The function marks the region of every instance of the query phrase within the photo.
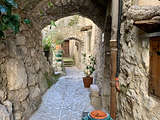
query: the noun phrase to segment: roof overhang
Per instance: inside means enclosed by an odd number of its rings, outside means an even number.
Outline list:
[[[160,32],[160,20],[143,20],[139,21],[135,21],[133,24],[144,31],[148,33],[159,32]]]

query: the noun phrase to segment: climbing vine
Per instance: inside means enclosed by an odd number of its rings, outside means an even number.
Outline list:
[[[15,0],[0,0],[0,38],[4,36],[4,29],[5,31],[8,27],[9,28],[13,30],[15,34],[19,31],[20,23],[20,18],[18,14],[16,14],[12,15],[12,10],[13,8],[17,8],[17,4],[13,1]]]
[[[69,26],[73,26],[78,24],[79,20],[79,15],[75,15],[70,21],[68,24]]]

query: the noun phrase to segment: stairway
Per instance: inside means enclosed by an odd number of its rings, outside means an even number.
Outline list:
[[[63,58],[64,66],[67,67],[71,67],[75,66],[75,61],[73,59],[69,58]]]

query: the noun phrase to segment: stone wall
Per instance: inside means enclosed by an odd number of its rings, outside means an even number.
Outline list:
[[[13,35],[11,31],[6,31],[6,39],[0,39],[0,116],[5,117],[10,120],[26,120],[38,107],[41,101],[41,97],[42,95],[48,87],[45,80],[47,76],[46,73],[51,77],[51,70],[49,64],[43,54],[41,30],[53,20],[57,20],[64,17],[78,13],[91,19],[102,29],[104,28],[104,23],[106,12],[106,8],[90,0],[79,0],[81,1],[74,0],[70,1],[64,0],[60,1],[56,0],[51,2],[54,6],[50,6],[47,1],[35,0],[30,0],[30,2],[23,0],[16,0],[19,6],[18,12],[20,15],[22,21],[28,17],[31,21],[31,25],[21,24],[20,32],[16,35]],[[138,37],[139,31],[133,24],[133,18],[139,19],[136,17],[141,15],[140,19],[145,19],[150,19],[155,16],[160,15],[159,8],[151,8],[147,7],[145,8],[137,6],[130,7],[137,1],[129,0],[123,0],[123,12],[121,28],[121,43],[122,47],[121,54],[121,66],[119,80],[120,78],[121,91],[117,95],[117,120],[158,120],[160,117],[160,105],[158,100],[148,95],[148,72],[149,50],[149,39],[142,39]],[[96,51],[95,50],[97,66],[95,77],[97,78],[96,82],[100,89],[100,93],[102,101],[102,108],[108,111],[109,87],[109,76],[110,72],[109,63],[110,57],[106,55],[109,47],[107,42],[104,44],[101,40],[101,35],[102,31],[97,30],[95,45]],[[131,11],[142,9],[142,11],[136,12],[127,13],[128,10]],[[40,15],[41,11],[43,11],[43,15]],[[152,14],[146,14],[147,12]]]
[[[26,120],[38,107],[41,102],[41,97],[44,92],[48,89],[48,86],[46,82],[46,78],[50,76],[51,76],[51,68],[44,55],[43,52],[42,42],[41,37],[38,31],[37,32],[28,25],[22,24],[19,33],[15,35],[10,32],[11,31],[6,31],[6,39],[0,39],[0,112],[1,110],[0,115],[3,120],[6,116],[6,120]]]
[[[160,118],[160,106],[159,99],[154,98],[153,96],[149,96],[148,90],[149,74],[149,38],[143,38],[143,39],[139,37],[140,31],[137,27],[133,26],[133,21],[136,20],[146,19],[150,19],[155,16],[159,15],[158,9],[160,9],[156,7],[140,6],[132,6],[131,8],[132,2],[130,1],[128,2],[124,2],[123,7],[123,12],[121,28],[121,43],[122,47],[121,54],[121,64],[119,80],[120,80],[121,90],[117,95],[117,120],[159,120]],[[126,11],[129,11],[128,16],[126,16]]]
[[[120,74],[119,76],[121,92],[117,92],[117,120],[160,120],[160,100],[154,97],[149,95],[148,91],[149,73],[149,44],[150,46],[149,38],[142,38],[138,36],[144,32],[133,25],[134,20],[155,19],[159,19],[160,14],[159,10],[159,6],[131,6],[137,1],[127,0],[123,0],[122,22],[121,25],[121,47],[122,45],[121,52]],[[100,39],[95,43],[99,42],[95,48],[96,49],[97,69],[96,67],[97,78],[96,83],[100,89],[101,103],[101,109],[109,112],[110,102],[110,71],[110,66],[109,43],[110,35],[109,31],[106,32],[105,45],[100,41],[101,36],[97,37]],[[107,30],[109,27],[109,23],[106,28]]]
[[[103,21],[104,21],[103,17],[105,13],[102,8],[95,4],[90,1],[84,2],[77,4],[77,1],[62,1],[67,3],[66,4],[56,1],[52,1],[54,6],[53,8],[45,1],[39,2],[41,1],[34,1],[30,2],[26,1],[21,1],[17,0],[19,8],[18,10],[13,10],[21,16],[21,26],[20,31],[16,36],[10,31],[6,31],[6,39],[0,39],[0,87],[0,112],[0,116],[9,120],[27,120],[31,115],[38,107],[41,102],[41,97],[43,93],[47,90],[48,86],[46,82],[46,79],[51,76],[52,72],[51,68],[45,57],[43,53],[42,40],[41,31],[46,25],[50,24],[50,20],[56,20],[63,17],[70,15],[76,14],[77,12],[92,19],[97,24],[101,27],[103,26]],[[24,24],[23,20],[27,18],[31,21],[31,25]],[[41,10],[44,12],[43,16],[39,14]],[[95,10],[94,14],[89,14],[93,12],[92,8]]]

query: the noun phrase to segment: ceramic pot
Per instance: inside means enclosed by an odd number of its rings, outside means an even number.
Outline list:
[[[91,116],[92,120],[108,120],[106,118],[108,117],[107,113],[104,112],[99,110],[94,110],[96,111],[92,111],[90,114],[90,118]]]
[[[93,82],[93,77],[83,77],[83,79],[84,87],[89,88],[90,86]]]
[[[56,45],[55,48],[56,50],[60,50],[60,45]]]

